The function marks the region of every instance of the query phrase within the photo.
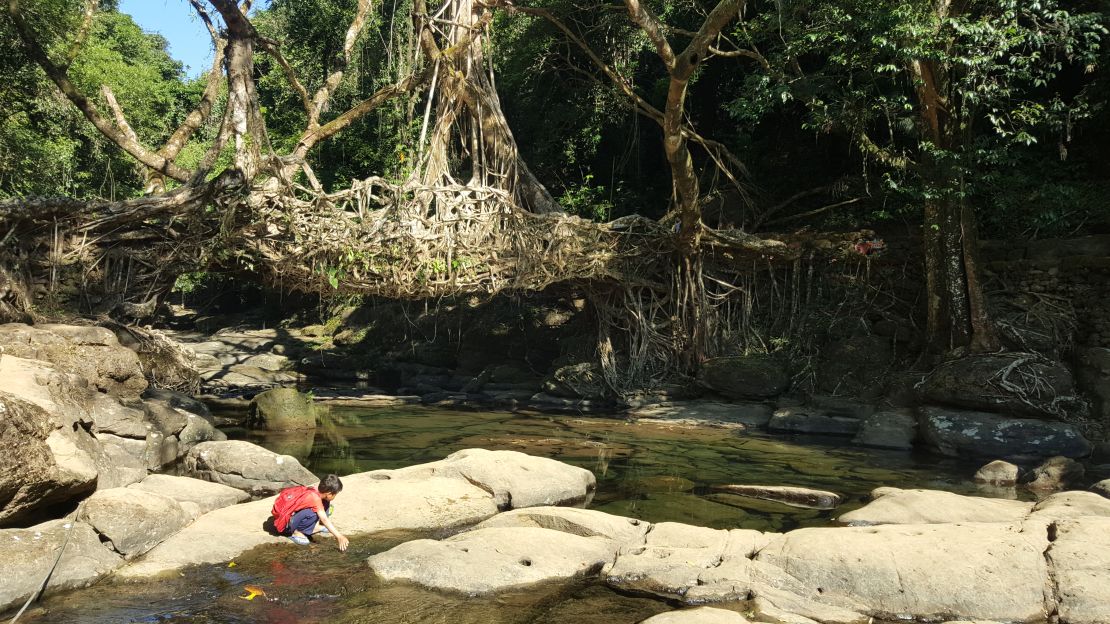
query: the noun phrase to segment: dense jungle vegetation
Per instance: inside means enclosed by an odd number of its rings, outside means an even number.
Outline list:
[[[465,2],[467,13],[481,16],[465,28],[487,31],[467,58],[484,66],[522,159],[563,210],[600,223],[633,214],[675,224],[684,254],[691,255],[702,227],[739,229],[749,233],[875,229],[882,235],[910,234],[924,240],[930,343],[937,352],[964,345],[983,350],[997,347],[984,310],[974,242],[977,238],[1039,238],[1106,232],[1110,225],[1108,1],[902,0],[651,1],[614,5],[554,0]],[[168,161],[211,178],[240,164],[231,147],[218,143],[228,86],[186,76],[159,35],[144,32],[110,0],[10,0],[0,19],[0,111],[0,199],[59,196],[88,201],[133,199],[176,182],[149,175],[116,140],[93,127],[47,65],[63,72],[81,98],[116,114],[116,129],[144,145],[164,144],[205,96],[214,111]],[[441,5],[409,0],[370,4],[364,0],[276,0],[247,9],[250,23],[233,19],[231,33],[254,42],[253,87],[270,152],[294,153],[303,139],[310,92],[332,89],[317,113],[325,126],[340,119],[344,127],[313,148],[314,186],[336,189],[371,174],[399,181],[411,175],[427,139],[431,93],[404,81],[431,69],[418,43],[425,29],[450,25]],[[216,42],[233,4],[190,2],[210,22]],[[357,116],[343,117],[391,85],[405,85]],[[351,31],[352,16],[365,12],[365,28]],[[453,156],[471,153],[463,140]],[[209,151],[219,158],[200,167]],[[325,277],[337,288],[339,273]]]

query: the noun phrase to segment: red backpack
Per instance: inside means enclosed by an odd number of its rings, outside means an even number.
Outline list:
[[[315,487],[305,486],[294,486],[280,491],[271,510],[276,530],[280,533],[285,531],[293,515],[301,509],[315,507],[315,498],[319,497]]]

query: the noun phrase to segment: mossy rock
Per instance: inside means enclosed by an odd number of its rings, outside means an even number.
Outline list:
[[[748,355],[713,358],[704,362],[698,376],[698,382],[705,387],[730,398],[743,399],[776,397],[786,390],[790,381],[790,376],[786,367],[778,357],[768,354],[752,354]]]
[[[326,407],[316,405],[310,396],[293,388],[275,388],[256,395],[250,405],[250,422],[256,427],[274,431],[286,431],[315,429],[318,417]]]

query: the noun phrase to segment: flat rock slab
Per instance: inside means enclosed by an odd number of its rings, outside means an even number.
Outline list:
[[[441,461],[404,468],[390,472],[394,477],[410,479],[433,475],[462,478],[490,492],[500,510],[516,509],[526,507],[584,503],[596,488],[596,480],[592,472],[551,459],[527,455],[516,451],[492,451],[481,449],[464,449],[450,455]]]
[[[770,421],[773,410],[769,404],[757,402],[737,402],[733,403],[697,400],[680,402],[666,402],[630,409],[626,413],[630,418],[686,422],[704,425],[742,428],[763,427]]]
[[[333,522],[347,536],[394,530],[424,531],[454,528],[478,522],[497,513],[496,506],[487,492],[460,479],[433,477],[421,480],[389,479],[365,473],[344,477],[344,490],[336,500]],[[120,571],[121,576],[135,578],[151,576],[194,564],[217,563],[227,561],[256,546],[272,543],[289,543],[287,539],[265,532],[264,527],[276,496],[262,500],[226,507],[201,516],[193,523],[146,554],[143,558]]]
[[[1110,518],[1098,517],[1089,517],[1060,521],[1056,526],[1056,538],[1046,555],[1050,563],[1056,587],[1059,621],[1064,624],[1104,624],[1110,621]]]
[[[205,514],[213,510],[248,501],[250,497],[247,493],[241,490],[220,484],[192,478],[158,474],[151,474],[140,482],[127,487],[165,495],[181,504],[190,503],[195,504],[199,514]]]
[[[487,594],[540,583],[548,583],[595,575],[612,560],[616,546],[611,540],[598,537],[589,538],[549,529],[527,527],[478,529],[443,540],[415,540],[370,557],[367,562],[373,572],[384,581],[408,581],[434,589],[461,592],[472,595]]]
[[[896,409],[883,411],[869,415],[863,421],[852,443],[878,448],[911,449],[917,434],[917,418],[911,409]]]
[[[841,496],[833,492],[788,486],[738,485],[720,485],[710,488],[714,491],[724,492],[747,497],[773,501],[794,507],[825,510],[833,509],[841,503]]]
[[[1033,508],[1030,519],[1049,519],[1053,520],[1094,516],[1099,517],[1110,517],[1110,500],[1102,497],[1092,492],[1076,491],[1067,491],[1051,495],[1038,502]]]
[[[69,541],[48,584],[46,592],[85,587],[123,564],[123,560],[100,541],[96,532],[87,523],[56,520],[24,529],[0,529],[0,548],[3,552],[3,583],[0,583],[0,612],[20,605],[37,589],[50,568],[69,533]]]
[[[483,521],[475,529],[517,527],[532,527],[549,529],[584,537],[602,537],[621,544],[643,543],[645,535],[652,526],[650,523],[636,519],[613,515],[598,511],[568,507],[534,507],[505,512]]]
[[[695,608],[679,610],[659,614],[643,620],[639,624],[748,624],[748,620],[739,613],[732,611],[710,607],[699,607]]]
[[[862,424],[860,420],[855,418],[830,414],[824,410],[810,407],[789,407],[776,410],[767,425],[769,430],[776,431],[799,433],[833,435],[856,435]]]
[[[720,530],[675,523],[665,522],[654,525],[641,546],[626,546],[620,551],[614,564],[606,573],[606,584],[618,589],[646,593],[693,602],[706,602],[747,599],[751,587],[750,559],[769,538],[766,534],[749,530]]]
[[[779,569],[806,589],[801,598],[850,610],[885,620],[987,619],[1003,622],[1043,621],[1047,616],[1044,593],[1049,576],[1044,554],[1049,544],[1046,531],[1026,530],[1019,524],[986,523],[889,525],[870,527],[824,528],[799,529],[780,536],[759,552],[755,560]]]
[[[1016,522],[1025,518],[1033,508],[1033,503],[1020,501],[959,495],[949,492],[930,490],[907,490],[883,487],[872,492],[874,500],[861,508],[844,514],[838,518],[839,522],[855,526],[889,524],[924,524],[966,522]]]

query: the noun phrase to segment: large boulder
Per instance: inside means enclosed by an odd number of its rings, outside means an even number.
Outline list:
[[[752,354],[750,355],[713,358],[704,361],[698,373],[698,382],[703,386],[727,397],[737,399],[760,399],[777,397],[786,390],[790,382],[789,372],[780,358],[769,354]]]
[[[1099,348],[1077,349],[1076,381],[1079,388],[1091,398],[1093,415],[1106,426],[1110,426],[1110,348]]]
[[[1023,457],[1049,457],[1053,456],[1082,457],[1091,453],[1091,446],[1076,427],[1065,423],[1026,418],[1011,418],[991,413],[955,410],[936,407],[919,408],[919,428],[921,442],[941,454],[952,456]]]
[[[131,559],[146,552],[183,528],[192,518],[173,498],[157,493],[129,488],[114,488],[97,492],[87,499],[78,519],[87,523],[111,543],[112,548],[126,559]]]
[[[394,476],[404,478],[416,478],[426,475],[455,476],[463,478],[492,494],[499,509],[504,510],[536,506],[577,504],[588,501],[596,487],[596,479],[592,472],[551,459],[532,456],[513,451],[492,451],[481,449],[464,449],[450,455],[443,460],[393,471]]]
[[[276,388],[260,393],[253,398],[250,404],[250,420],[256,426],[272,431],[286,431],[312,429],[316,428],[319,409],[310,396],[293,388]]]
[[[860,425],[859,430],[852,442],[864,446],[882,448],[901,449],[906,450],[912,448],[917,434],[917,418],[912,410],[905,408],[880,411],[867,416]]]
[[[542,583],[551,583],[596,575],[612,560],[616,545],[609,540],[599,537],[585,537],[543,528],[514,527],[478,529],[439,541],[425,539],[406,542],[390,550],[370,557],[367,562],[374,574],[386,581],[404,580],[434,589],[461,592],[471,595],[487,594]]]
[[[974,355],[943,363],[931,372],[921,384],[920,393],[923,399],[936,403],[979,410],[1027,415],[1034,418],[1063,419],[1085,416],[1088,410],[1086,403],[1077,396],[1074,380],[1071,373],[1063,364],[1032,353],[1006,353],[1002,354]]]
[[[191,449],[185,457],[184,464],[186,475],[239,489],[256,496],[272,494],[292,485],[313,485],[319,480],[291,456],[279,455],[246,441],[213,441],[201,443]]]
[[[971,522],[1017,522],[1026,517],[1033,508],[1033,503],[1004,499],[964,496],[948,492],[931,490],[912,490],[884,487],[875,490],[872,494],[873,500],[862,508],[846,513],[839,517],[839,522],[851,525],[910,524],[925,524]]]
[[[1061,521],[1055,524],[1055,538],[1045,555],[1052,569],[1059,620],[1062,624],[1104,624],[1110,621],[1110,517],[1088,517]]]
[[[84,496],[96,488],[98,473],[95,454],[99,449],[95,441],[84,429],[68,427],[58,423],[43,407],[0,391],[0,526],[13,526],[34,518],[42,510]],[[15,359],[5,356],[0,362]]]
[[[134,351],[120,345],[114,333],[106,328],[92,326],[42,325],[31,326],[15,323],[0,325],[0,345],[7,355],[50,362],[61,372],[73,373],[87,380],[93,388],[119,397],[137,398],[148,386],[137,356]]]
[[[1045,531],[1024,531],[1021,525],[1000,523],[889,525],[869,527],[799,529],[782,535],[758,552],[757,561],[781,569],[806,589],[802,597],[814,602],[845,608],[883,620],[983,619],[1001,622],[1032,622],[1046,619],[1045,590],[1050,578],[1043,552],[1050,546]]]
[[[1095,483],[1091,486],[1090,490],[1095,493],[1106,498],[1110,498],[1110,479],[1106,479]]]
[[[816,383],[818,388],[826,392],[873,398],[881,396],[884,386],[882,382],[886,377],[893,358],[893,341],[887,337],[872,335],[851,337],[831,342],[824,347],[817,369]]]
[[[57,559],[57,565],[50,577],[46,589],[47,594],[55,591],[87,587],[122,564],[123,560],[100,542],[98,535],[89,524],[64,520],[55,520],[28,528],[0,530],[0,542],[3,546],[4,582],[0,584],[0,612],[20,605],[38,589],[47,572]]]
[[[154,493],[172,498],[195,517],[223,507],[244,502],[250,499],[250,495],[241,490],[217,483],[186,477],[157,474],[151,474],[138,483],[132,484],[129,488]]]

